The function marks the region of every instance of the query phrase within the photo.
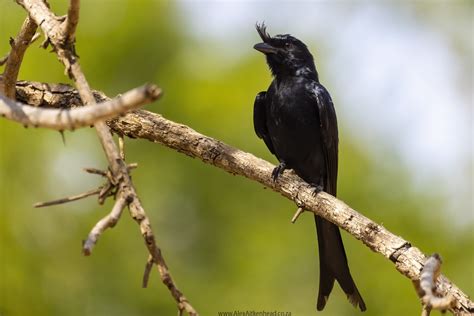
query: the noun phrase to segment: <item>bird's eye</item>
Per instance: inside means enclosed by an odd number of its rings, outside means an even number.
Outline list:
[[[288,42],[285,43],[285,48],[290,48],[291,44]]]

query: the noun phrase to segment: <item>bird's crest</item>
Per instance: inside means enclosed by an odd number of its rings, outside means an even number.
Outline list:
[[[264,42],[268,42],[271,38],[271,36],[267,33],[266,28],[266,26],[264,22],[263,22],[260,24],[257,22],[255,26],[257,31],[259,35],[263,41]]]

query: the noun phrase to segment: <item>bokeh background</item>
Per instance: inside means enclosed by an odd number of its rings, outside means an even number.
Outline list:
[[[313,52],[322,83],[329,89],[336,105],[340,129],[340,158],[339,197],[357,210],[413,243],[426,253],[440,252],[444,260],[443,272],[467,293],[474,294],[474,214],[472,196],[473,184],[473,5],[471,1],[396,1],[380,3],[373,1],[301,2],[199,1],[83,1],[76,45],[83,68],[92,86],[112,96],[148,81],[159,84],[165,91],[164,98],[146,108],[255,155],[276,162],[253,132],[252,117],[255,93],[266,89],[271,79],[262,55],[251,48],[259,39],[253,27],[256,21],[265,21],[271,34],[290,33],[304,40]],[[97,220],[107,213],[112,205],[98,206],[94,198],[47,209],[32,209],[32,203],[78,193],[97,186],[101,180],[81,171],[82,167],[104,168],[106,163],[92,128],[66,133],[66,145],[57,132],[39,129],[28,129],[1,119],[0,130],[0,315],[176,315],[176,305],[153,270],[149,289],[141,289],[141,279],[147,255],[136,224],[125,214],[118,226],[104,234],[91,257],[81,256],[81,243]],[[295,208],[293,203],[251,181],[231,175],[159,145],[140,140],[126,140],[127,161],[140,163],[132,176],[177,284],[202,315],[217,315],[217,311],[288,311],[295,315],[314,315],[319,273],[313,218],[306,214],[293,226],[289,222]],[[344,239],[352,273],[369,309],[365,315],[419,315],[420,307],[410,281],[397,273],[391,263],[344,233]],[[54,54],[34,44],[27,52],[19,78],[49,82],[69,82]],[[0,0],[0,55],[8,52],[8,37],[15,37],[24,19],[24,10],[10,0]],[[323,315],[357,315],[336,285]],[[49,1],[57,14],[65,14],[68,1]]]

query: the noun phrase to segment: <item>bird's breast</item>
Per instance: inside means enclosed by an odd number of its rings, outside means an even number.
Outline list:
[[[280,85],[271,98],[267,108],[267,125],[272,142],[277,156],[280,160],[284,160],[290,164],[300,164],[321,152],[319,116],[317,112],[317,107],[304,91],[297,87]]]

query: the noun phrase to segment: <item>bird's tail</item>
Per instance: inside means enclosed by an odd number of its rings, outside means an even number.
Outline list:
[[[317,230],[320,262],[320,281],[318,298],[317,303],[317,310],[323,310],[334,285],[336,279],[347,296],[351,304],[359,307],[361,311],[366,311],[366,306],[354,282],[350,273],[343,244],[339,229],[336,225],[320,217],[315,215],[316,226]]]

